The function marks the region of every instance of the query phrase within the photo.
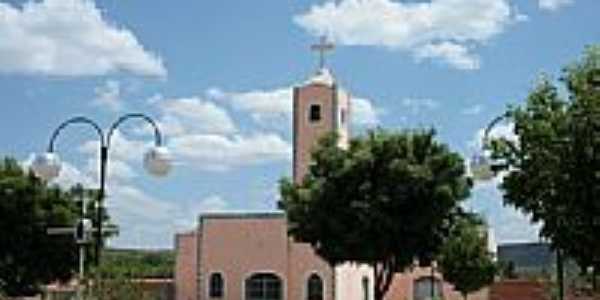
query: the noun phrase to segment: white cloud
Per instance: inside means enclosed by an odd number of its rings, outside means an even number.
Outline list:
[[[164,100],[164,96],[163,95],[159,93],[156,93],[151,96],[147,98],[145,102],[150,105],[154,105],[158,103],[163,100]]]
[[[479,69],[480,65],[480,60],[477,56],[470,53],[466,46],[451,42],[444,42],[436,44],[428,44],[416,50],[415,56],[419,62],[424,59],[439,58],[447,64],[461,70],[470,70]]]
[[[432,110],[436,109],[441,105],[436,101],[429,98],[405,98],[401,100],[401,105],[413,114],[419,114],[423,112]]]
[[[236,126],[226,110],[212,102],[195,97],[189,98],[182,98],[163,100],[159,100],[157,104],[162,114],[159,124],[165,134],[176,135],[194,133],[227,134],[233,133],[237,131]]]
[[[357,126],[372,126],[380,124],[379,115],[381,114],[381,110],[377,109],[370,100],[362,98],[352,98],[351,107],[351,114],[352,122]]]
[[[502,194],[497,187],[500,181],[495,180],[484,184],[476,185],[473,190],[473,195],[466,204],[467,208],[475,211],[483,215],[494,230],[496,238],[499,243],[520,242],[533,242],[538,240],[540,224],[531,224],[529,216],[525,215],[514,208],[503,204]]]
[[[45,0],[25,2],[20,8],[7,3],[0,3],[0,72],[11,73],[38,74],[54,76],[77,76],[100,75],[117,72],[127,72],[148,76],[166,76],[166,70],[161,60],[157,55],[147,52],[131,31],[107,22],[92,0]]]
[[[121,84],[117,81],[111,80],[107,80],[104,85],[96,87],[94,90],[96,96],[92,103],[100,107],[106,108],[113,111],[117,111],[121,110],[123,105],[121,102]]]
[[[111,159],[116,159],[126,161],[132,161],[136,160],[141,161],[146,151],[153,145],[153,141],[142,141],[129,139],[121,133],[118,129],[113,132],[110,143],[111,143],[109,155]],[[99,156],[99,150],[100,146],[98,141],[94,140],[86,141],[79,147],[79,151],[86,154]]]
[[[475,104],[473,105],[465,108],[460,112],[464,115],[478,115],[484,110],[484,106],[481,104]]]
[[[198,204],[195,211],[204,213],[209,212],[220,212],[225,211],[229,209],[229,204],[219,196],[215,195],[213,195],[208,197],[201,200]]]
[[[418,59],[429,58],[438,58],[456,68],[470,70],[479,68],[479,58],[471,52],[476,46],[480,46],[501,33],[511,24],[524,18],[509,6],[508,0],[434,0],[427,2],[403,2],[387,0],[343,0],[337,4],[333,2],[312,6],[310,10],[304,14],[295,17],[295,22],[308,31],[316,35],[327,34],[339,44],[346,45],[379,46],[411,53]]]
[[[572,0],[539,0],[538,4],[540,9],[548,11],[557,11],[562,8],[573,4],[575,2]]]
[[[230,99],[232,105],[235,109],[250,113],[251,117],[256,121],[263,121],[267,119],[286,117],[291,119],[292,111],[292,88],[287,87],[271,90],[258,90],[240,93],[229,93],[223,94]]]
[[[261,134],[263,133],[249,136],[242,136],[238,135],[231,137],[220,135],[203,134],[193,135],[185,135],[174,137],[170,140],[169,146],[175,155],[199,168],[207,170],[220,171],[227,170],[235,167],[252,165],[275,161],[289,161],[291,158],[292,149],[290,144],[274,134]]]
[[[137,177],[137,172],[126,162],[122,160],[115,158],[110,158],[107,164],[106,180],[110,183],[125,183],[136,177]],[[99,181],[100,160],[96,157],[90,157],[87,161],[86,171],[89,177],[93,178],[97,181]],[[138,159],[141,161],[141,157]]]
[[[111,240],[111,245],[117,245],[120,247],[169,248],[172,244],[172,239],[177,229],[176,222],[176,218],[181,208],[173,202],[153,197],[135,186],[119,184],[110,184],[107,189],[106,207],[111,218],[119,227],[119,235]]]
[[[224,91],[223,92],[220,88],[214,87],[212,87],[208,89],[204,93],[207,98],[217,100],[223,99],[226,95]]]
[[[178,229],[181,230],[188,230],[197,226],[197,219],[200,214],[209,213],[216,213],[232,211],[230,205],[220,195],[211,195],[207,197],[199,200],[192,201],[188,201],[180,206],[175,222]]]
[[[249,113],[253,120],[263,124],[272,124],[279,127],[281,126],[281,121],[284,120],[291,126],[293,110],[293,88],[289,87],[270,90],[257,90],[246,92],[238,92],[228,93],[214,88],[211,93],[214,94],[216,90],[222,99],[228,99],[234,109]],[[376,108],[371,100],[363,98],[351,98],[351,114],[352,121],[355,126],[371,126],[379,123],[379,116],[383,110]]]
[[[212,171],[224,171],[235,168],[284,160],[288,161],[291,156],[291,145],[279,135],[274,133],[258,132],[256,128],[252,128],[244,132],[239,132],[227,110],[214,102],[196,97],[169,99],[164,99],[160,96],[152,100],[152,104],[161,112],[158,124],[163,134],[167,136],[167,145],[173,153],[175,164],[181,166],[189,166]],[[227,93],[215,88],[205,92],[208,98],[219,98],[231,105],[235,109],[268,119],[271,113],[277,113],[278,109],[270,108],[262,97],[274,98],[267,93],[252,92],[247,94],[237,93]],[[138,128],[137,133],[143,132],[147,133],[152,129],[147,126],[142,128]],[[243,105],[238,96],[253,103]],[[291,110],[291,98],[288,102]]]

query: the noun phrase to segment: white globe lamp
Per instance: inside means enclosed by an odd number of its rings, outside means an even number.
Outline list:
[[[172,157],[168,149],[164,147],[159,146],[155,146],[146,153],[144,157],[144,166],[147,171],[151,174],[158,177],[162,177],[166,176],[170,172],[172,165]]]
[[[496,174],[492,171],[492,163],[490,157],[489,151],[483,151],[485,152],[474,155],[471,159],[469,167],[474,180],[479,181],[486,181],[490,180],[494,178]]]
[[[59,176],[61,169],[61,163],[59,158],[57,154],[50,152],[46,152],[48,153],[39,154],[35,156],[31,166],[32,170],[36,176],[44,180],[49,181]]]

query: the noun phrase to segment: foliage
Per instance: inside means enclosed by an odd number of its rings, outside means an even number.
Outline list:
[[[473,215],[467,215],[457,220],[449,238],[442,250],[438,262],[445,279],[453,285],[455,289],[461,293],[466,300],[467,295],[480,289],[488,285],[493,282],[497,269],[496,265],[491,254],[487,248],[487,232],[483,231],[485,227],[484,223],[477,217]]]
[[[47,236],[46,228],[74,224],[78,210],[71,194],[61,190],[57,187],[48,187],[32,175],[22,170],[17,161],[7,158],[0,164],[0,246],[0,281],[2,288],[8,296],[19,296],[35,294],[41,284],[47,283],[55,280],[66,280],[70,278],[76,265],[77,259],[77,253],[74,238],[70,236]]]
[[[175,259],[174,253],[170,250],[152,251],[132,250],[108,249],[104,252],[102,264],[108,267],[105,269],[117,273],[128,274],[134,278],[172,278],[173,274]]]
[[[592,266],[600,267],[600,227],[600,202],[596,200],[600,193],[600,108],[600,89],[594,86],[594,82],[600,83],[600,47],[589,47],[583,59],[565,68],[562,80],[566,88],[567,98],[563,98],[556,87],[547,79],[543,79],[529,95],[524,105],[509,108],[505,114],[515,122],[514,131],[517,138],[514,142],[503,138],[493,139],[491,145],[493,158],[502,161],[508,172],[500,186],[504,193],[504,201],[530,215],[533,222],[541,222],[541,236],[547,239],[555,249],[560,249],[573,258],[583,267]]]
[[[98,192],[89,190],[83,190],[78,185],[66,191],[55,185],[49,186],[37,178],[30,172],[24,171],[16,160],[6,157],[0,164],[0,246],[0,289],[8,296],[26,296],[36,294],[39,290],[40,286],[55,281],[65,281],[71,279],[77,267],[78,261],[78,252],[73,235],[48,235],[46,229],[56,227],[73,227],[80,215],[81,208],[79,200],[83,197],[95,198]],[[89,202],[88,217],[93,218],[93,203]],[[93,257],[91,250],[87,257]],[[105,221],[110,218],[106,214]]]
[[[87,298],[101,300],[137,300],[142,299],[149,300],[157,298],[149,291],[145,291],[140,283],[135,281],[138,279],[134,274],[136,270],[128,270],[125,268],[120,268],[116,269],[113,265],[103,265],[98,269],[94,270],[92,277],[94,279],[93,284],[90,285],[86,293]]]
[[[434,130],[418,130],[398,132],[390,132],[381,129],[368,132],[366,136],[352,140],[347,150],[338,147],[336,135],[325,136],[313,152],[313,163],[301,184],[295,184],[284,178],[280,186],[282,198],[279,206],[287,212],[290,233],[297,239],[312,244],[318,254],[333,265],[348,261],[369,264],[375,269],[375,299],[382,299],[389,288],[395,272],[404,270],[413,264],[414,258],[418,257],[429,261],[438,250],[448,232],[453,215],[460,211],[459,203],[469,196],[471,183],[465,176],[463,160],[459,154],[449,150],[447,146],[436,141]]]

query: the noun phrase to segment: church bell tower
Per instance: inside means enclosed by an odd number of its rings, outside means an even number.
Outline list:
[[[319,44],[312,45],[311,49],[320,53],[319,67],[316,73],[301,85],[294,87],[293,92],[293,175],[294,183],[300,183],[308,171],[311,160],[311,150],[324,135],[331,132],[337,132],[339,137],[339,146],[344,148],[348,146],[349,134],[350,110],[350,94],[338,86],[331,71],[325,67],[324,56],[325,52],[333,49],[333,44],[327,42],[326,38],[322,37]]]

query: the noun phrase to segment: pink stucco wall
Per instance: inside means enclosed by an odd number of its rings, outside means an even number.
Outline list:
[[[409,272],[399,273],[395,275],[391,286],[385,297],[386,300],[413,300],[413,285],[414,281],[422,277],[427,277],[431,276],[431,269],[427,267],[416,267]],[[453,286],[446,282],[443,282],[443,300],[461,300],[464,298],[458,292],[454,291]],[[488,300],[488,289],[482,289],[481,291],[475,292],[469,295],[469,300]],[[442,278],[440,273],[434,273],[435,278]]]
[[[286,220],[283,214],[216,214],[201,217],[199,246],[198,250],[199,264],[198,290],[200,296],[199,300],[208,299],[208,282],[210,275],[215,272],[220,272],[225,279],[225,295],[223,299],[235,300],[244,299],[244,281],[254,273],[266,272],[276,274],[282,281],[284,299],[304,299],[306,288],[306,281],[312,273],[318,274],[324,282],[325,291],[328,295],[332,293],[332,271],[328,264],[316,255],[311,247],[306,244],[296,243],[288,237]],[[332,296],[326,296],[325,300],[330,300]]]
[[[176,259],[175,268],[175,300],[197,300],[196,290],[197,262],[196,255],[197,251],[196,250],[197,232],[195,231],[185,233],[177,234],[175,238]]]
[[[316,273],[323,281],[324,285],[324,299],[333,299],[333,270],[325,261],[316,255],[313,249],[309,244],[301,243],[296,243],[289,239],[288,270],[288,299],[306,299],[308,277]]]

